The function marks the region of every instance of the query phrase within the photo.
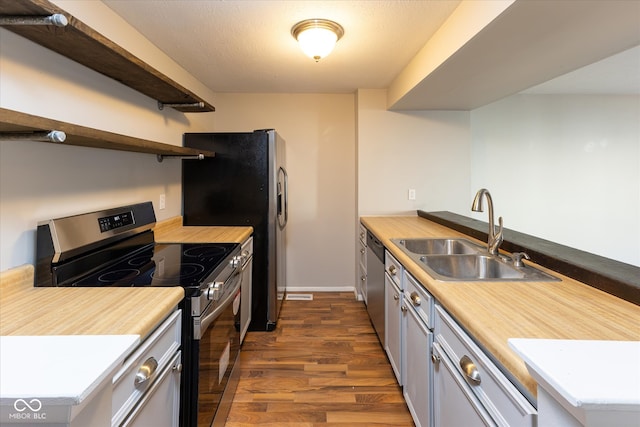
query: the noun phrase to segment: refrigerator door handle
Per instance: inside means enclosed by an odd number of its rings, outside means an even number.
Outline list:
[[[281,174],[283,178],[282,182],[278,182],[278,187],[283,190],[278,194],[278,198],[280,199],[278,204],[281,209],[278,213],[278,220],[280,228],[284,229],[288,221],[288,175],[286,170],[284,167],[280,167],[280,171],[279,175]]]

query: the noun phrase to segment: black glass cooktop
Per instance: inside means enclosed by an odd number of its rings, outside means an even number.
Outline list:
[[[168,286],[199,287],[203,280],[225,267],[225,260],[239,245],[234,243],[185,244],[150,244],[134,252],[120,260],[103,268],[99,268],[94,272],[83,278],[74,282],[69,286],[86,287],[139,287],[148,286],[157,287]]]

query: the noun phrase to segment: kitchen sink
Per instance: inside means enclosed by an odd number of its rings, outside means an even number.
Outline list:
[[[414,238],[410,239],[391,239],[391,241],[403,251],[430,275],[437,280],[450,281],[558,281],[559,279],[536,268],[527,264],[516,265],[508,256],[500,255],[492,255],[487,252],[486,248],[463,238],[448,239],[440,238]]]
[[[442,256],[424,256],[420,257],[420,262],[440,276],[448,278],[454,278],[461,281],[468,280],[489,280],[498,279],[521,280],[526,276],[523,271],[510,266],[505,262],[495,257],[488,255],[471,255],[449,256],[446,255]]]
[[[465,239],[446,239],[416,238],[414,239],[391,239],[395,244],[405,249],[409,252],[422,255],[441,255],[464,254],[472,254],[479,253],[483,248]]]

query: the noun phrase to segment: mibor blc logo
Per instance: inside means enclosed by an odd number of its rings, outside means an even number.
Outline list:
[[[9,419],[16,420],[46,420],[46,412],[41,412],[42,408],[42,402],[38,399],[31,399],[27,400],[23,399],[17,399],[13,405],[15,412],[9,414]]]

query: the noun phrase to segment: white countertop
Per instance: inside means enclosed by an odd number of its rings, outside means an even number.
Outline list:
[[[640,341],[561,340],[547,339],[509,339],[509,345],[522,357],[530,373],[542,388],[557,399],[563,399],[572,406],[587,411],[591,409],[601,409],[604,405],[611,409],[619,409],[640,411]]]
[[[75,335],[71,336],[0,336],[0,402],[3,420],[10,413],[29,411],[35,412],[62,406],[77,406],[99,389],[103,383],[110,380],[127,355],[131,353],[140,342],[139,335]]]

